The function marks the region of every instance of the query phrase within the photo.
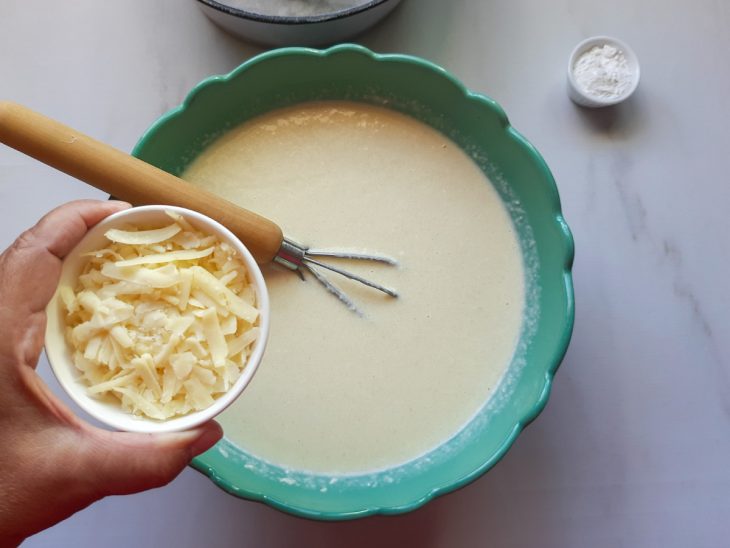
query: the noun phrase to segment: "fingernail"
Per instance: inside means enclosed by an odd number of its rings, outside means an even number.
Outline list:
[[[108,200],[109,203],[121,206],[123,209],[127,209],[132,207],[132,204],[129,203],[124,201],[118,200]]]
[[[197,430],[202,430],[199,436],[195,439],[189,447],[193,457],[201,454],[209,449],[219,441],[223,434],[221,428],[217,423],[213,423]]]

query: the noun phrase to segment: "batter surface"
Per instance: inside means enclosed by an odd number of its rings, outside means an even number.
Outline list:
[[[330,276],[359,304],[366,317],[356,316],[310,277],[302,283],[295,274],[269,265],[264,271],[271,293],[272,319],[270,341],[265,358],[251,384],[235,404],[220,417],[227,437],[254,455],[289,468],[329,473],[356,473],[391,466],[414,458],[453,436],[487,400],[511,360],[521,327],[525,296],[522,259],[515,229],[497,193],[475,163],[444,135],[411,118],[389,110],[352,102],[319,102],[279,110],[247,122],[218,139],[195,160],[182,177],[276,221],[291,238],[307,245],[379,252],[398,259],[399,268],[352,261],[339,261],[343,266],[398,290],[401,297],[394,299],[334,275]]]

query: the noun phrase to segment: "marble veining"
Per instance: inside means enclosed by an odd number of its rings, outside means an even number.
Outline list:
[[[85,546],[237,546],[306,547],[394,545],[432,548],[484,546],[722,548],[730,537],[730,338],[728,277],[730,250],[726,157],[730,146],[730,71],[726,70],[730,39],[730,3],[723,0],[668,2],[664,0],[512,0],[508,2],[405,0],[387,20],[356,40],[376,51],[418,54],[443,65],[472,88],[495,98],[505,109],[513,125],[540,150],[556,177],[566,218],[575,236],[576,327],[567,357],[557,375],[549,404],[497,467],[476,483],[406,516],[335,524],[312,523],[228,496],[191,469],[167,487],[140,495],[104,500],[23,544],[30,547]],[[222,33],[200,11],[193,0],[117,1],[3,0],[0,18],[0,97],[21,101],[128,151],[156,116],[179,103],[194,84],[206,76],[227,72],[260,50]],[[642,80],[634,98],[616,109],[588,112],[573,105],[564,93],[568,53],[582,38],[607,33],[629,42],[642,63]],[[0,243],[6,244],[53,206],[78,197],[103,197],[100,193],[0,146]],[[59,392],[44,360],[38,372]]]

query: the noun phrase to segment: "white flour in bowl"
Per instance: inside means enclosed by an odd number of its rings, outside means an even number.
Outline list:
[[[586,93],[591,96],[602,99],[614,99],[624,94],[631,84],[633,76],[624,52],[609,44],[596,46],[586,51],[579,56],[573,68],[574,78],[579,87]]]

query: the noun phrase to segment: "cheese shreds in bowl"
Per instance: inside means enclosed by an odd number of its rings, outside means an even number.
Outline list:
[[[115,397],[126,412],[159,420],[164,420],[207,408],[236,382],[246,365],[253,345],[260,333],[255,289],[244,264],[232,247],[215,236],[199,232],[177,213],[167,212],[171,219],[166,226],[132,230],[109,229],[105,234],[110,245],[86,254],[89,258],[76,287],[62,286],[59,291],[65,310],[66,337],[73,350],[73,361],[91,395]]]

